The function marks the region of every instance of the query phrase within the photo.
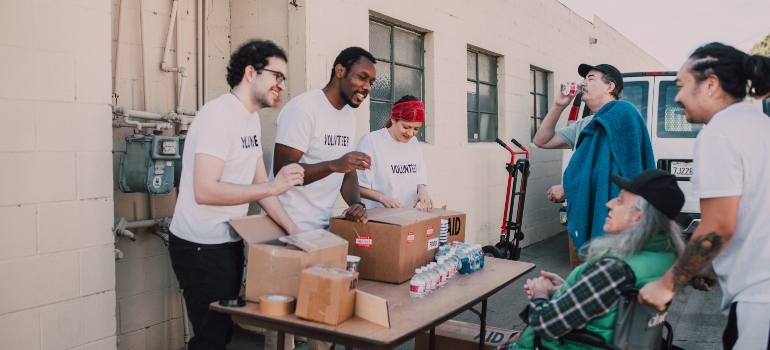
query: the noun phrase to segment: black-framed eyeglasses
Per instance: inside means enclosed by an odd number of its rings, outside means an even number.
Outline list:
[[[267,71],[273,73],[276,77],[276,79],[279,84],[284,83],[287,81],[287,77],[282,73],[281,72],[265,68],[263,68],[259,70]]]

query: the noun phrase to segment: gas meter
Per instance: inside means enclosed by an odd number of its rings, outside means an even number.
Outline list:
[[[186,135],[178,135],[179,141],[179,153],[180,157],[174,161],[174,186],[179,187],[181,183],[182,162],[182,158],[184,150]]]
[[[119,187],[121,191],[126,193],[137,192],[148,193],[152,195],[168,194],[174,186],[174,161],[181,159],[179,147],[179,136],[165,136],[149,135],[131,135],[126,138],[126,152],[121,157],[119,168]]]

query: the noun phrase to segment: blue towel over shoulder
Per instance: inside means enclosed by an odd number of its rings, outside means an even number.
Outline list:
[[[590,240],[604,235],[603,227],[608,211],[605,204],[619,194],[620,188],[611,181],[610,174],[617,174],[625,178],[630,179],[647,169],[656,167],[651,143],[646,123],[634,105],[626,101],[612,101],[603,106],[581,132],[576,143],[576,149],[564,174],[563,182],[567,203],[568,232],[571,236],[577,249]]]

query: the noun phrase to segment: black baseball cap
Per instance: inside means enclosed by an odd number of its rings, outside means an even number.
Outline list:
[[[616,84],[619,89],[618,91],[622,91],[624,86],[623,79],[621,74],[619,70],[613,66],[608,64],[601,64],[593,66],[586,64],[580,64],[578,68],[578,72],[581,77],[585,78],[589,71],[593,69],[600,71],[611,78]]]
[[[685,196],[677,184],[676,177],[668,172],[658,169],[647,169],[631,180],[628,180],[612,173],[611,180],[621,188],[642,197],[646,200],[654,207],[670,219],[674,220],[679,213],[685,202]]]

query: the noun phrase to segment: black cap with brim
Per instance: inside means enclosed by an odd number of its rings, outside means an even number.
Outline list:
[[[611,177],[612,181],[622,189],[640,196],[649,202],[654,207],[670,219],[674,220],[679,213],[685,202],[685,197],[678,185],[675,176],[662,170],[656,169],[649,169],[644,171],[631,180],[626,179],[618,175],[612,174]]]
[[[594,69],[600,71],[611,78],[615,82],[621,92],[624,86],[622,75],[619,70],[613,66],[608,64],[601,64],[594,66],[586,64],[580,64],[578,68],[578,72],[581,77],[585,78],[590,71]]]

